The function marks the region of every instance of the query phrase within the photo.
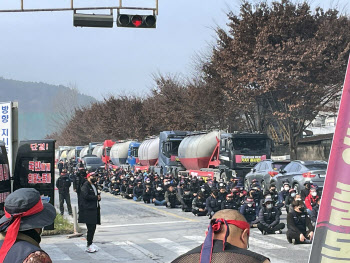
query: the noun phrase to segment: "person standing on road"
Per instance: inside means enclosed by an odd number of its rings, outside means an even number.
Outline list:
[[[33,263],[37,262],[44,263],[52,263],[52,262],[48,254],[40,248],[42,228],[49,225],[53,224],[56,214],[56,210],[51,204],[42,202],[39,192],[32,188],[22,188],[13,192],[6,198],[4,206],[5,208],[5,215],[0,220],[0,262],[7,263]]]
[[[298,201],[294,201],[292,204],[294,211],[293,211],[287,215],[287,229],[288,227],[287,235],[287,239],[289,243],[297,244],[301,243],[310,244],[312,241],[314,228],[312,224],[310,219],[305,211],[304,203],[300,200]]]
[[[81,167],[79,167],[77,173],[76,171],[76,176],[74,177],[73,184],[73,191],[77,193],[78,203],[78,207],[80,210],[80,198],[81,188],[86,179],[85,180],[86,175],[86,171],[85,168]]]
[[[274,206],[274,202],[272,198],[270,196],[265,198],[264,203],[260,211],[259,212],[259,222],[257,225],[258,229],[260,230],[263,235],[268,234],[273,234],[277,233],[282,234],[282,229],[286,228],[284,223],[280,223],[280,212],[278,208]]]
[[[64,201],[66,201],[68,211],[69,215],[73,215],[72,212],[71,202],[70,197],[69,189],[71,185],[71,181],[67,174],[66,169],[63,169],[61,175],[60,173],[60,177],[56,180],[56,187],[58,188],[59,194],[60,214],[63,215],[64,213]]]
[[[89,173],[86,178],[87,180],[83,185],[81,189],[81,205],[79,213],[79,223],[85,223],[87,227],[87,245],[86,252],[93,253],[98,251],[98,248],[93,244],[93,240],[96,228],[96,225],[101,223],[100,214],[100,207],[99,203],[101,199],[101,197],[97,190],[96,184],[97,180],[95,173]]]
[[[57,163],[57,167],[59,170],[59,174],[61,174],[63,169],[64,164],[63,161],[64,160],[60,160],[58,164]]]
[[[230,262],[235,263],[269,263],[270,261],[267,257],[251,251],[247,250],[249,241],[249,223],[247,223],[244,217],[236,210],[226,209],[227,210],[222,210],[216,213],[213,217],[208,228],[208,233],[203,244],[180,256],[171,262],[174,263],[211,263],[209,262],[222,263]]]

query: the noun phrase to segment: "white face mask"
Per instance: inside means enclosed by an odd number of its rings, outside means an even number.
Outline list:
[[[297,198],[294,200],[299,201],[300,200],[301,202],[301,198]]]
[[[247,203],[248,207],[252,207],[253,204],[248,204]]]
[[[205,189],[203,188],[200,190],[203,192],[205,192]]]
[[[318,194],[316,192],[312,192],[312,196],[316,197],[315,196]]]
[[[269,209],[270,209],[274,206],[272,204],[268,204],[265,206]]]
[[[287,191],[289,191],[290,188],[288,187],[283,188]]]
[[[296,193],[291,193],[291,197],[295,197],[296,195]]]
[[[157,187],[157,191],[161,191],[163,189],[161,187]]]

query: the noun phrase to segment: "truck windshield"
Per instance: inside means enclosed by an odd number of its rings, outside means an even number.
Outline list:
[[[266,139],[254,138],[236,138],[234,139],[233,140],[233,149],[236,150],[258,150],[265,149],[266,147]]]
[[[136,147],[131,147],[130,152],[131,150],[131,156],[134,157],[138,157],[138,149],[140,148]]]
[[[173,155],[178,155],[178,149],[181,142],[181,140],[177,140],[175,141],[171,141],[163,142],[163,153],[166,157],[170,158]]]

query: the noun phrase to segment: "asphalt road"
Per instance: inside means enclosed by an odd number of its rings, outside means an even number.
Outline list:
[[[54,262],[65,262],[70,263],[103,261],[110,262],[170,262],[178,256],[199,245],[204,239],[209,221],[207,217],[196,217],[189,213],[182,212],[181,209],[168,209],[164,207],[156,207],[152,204],[139,203],[113,196],[108,193],[102,193],[101,209],[102,219],[102,224],[97,227],[94,243],[100,248],[99,252],[91,254],[85,252],[86,241],[84,237],[69,239],[65,236],[42,237],[42,247],[51,257]],[[260,253],[270,258],[272,262],[280,263],[289,262],[296,262],[300,263],[307,262],[311,245],[294,245],[287,242],[284,229],[283,234],[263,236],[258,229],[251,229],[250,250]],[[71,190],[72,205],[77,205],[76,194]],[[282,214],[282,222],[286,223],[286,215]],[[56,194],[56,204],[58,204],[58,194]]]

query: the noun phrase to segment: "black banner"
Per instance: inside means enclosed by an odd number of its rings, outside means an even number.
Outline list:
[[[54,205],[54,188],[55,172],[54,168],[55,162],[55,140],[32,140],[28,141],[21,141],[18,149],[14,173],[14,190],[21,188],[34,188],[38,190],[42,197],[43,201],[47,200],[50,204]],[[47,230],[54,230],[54,224],[45,228]]]

